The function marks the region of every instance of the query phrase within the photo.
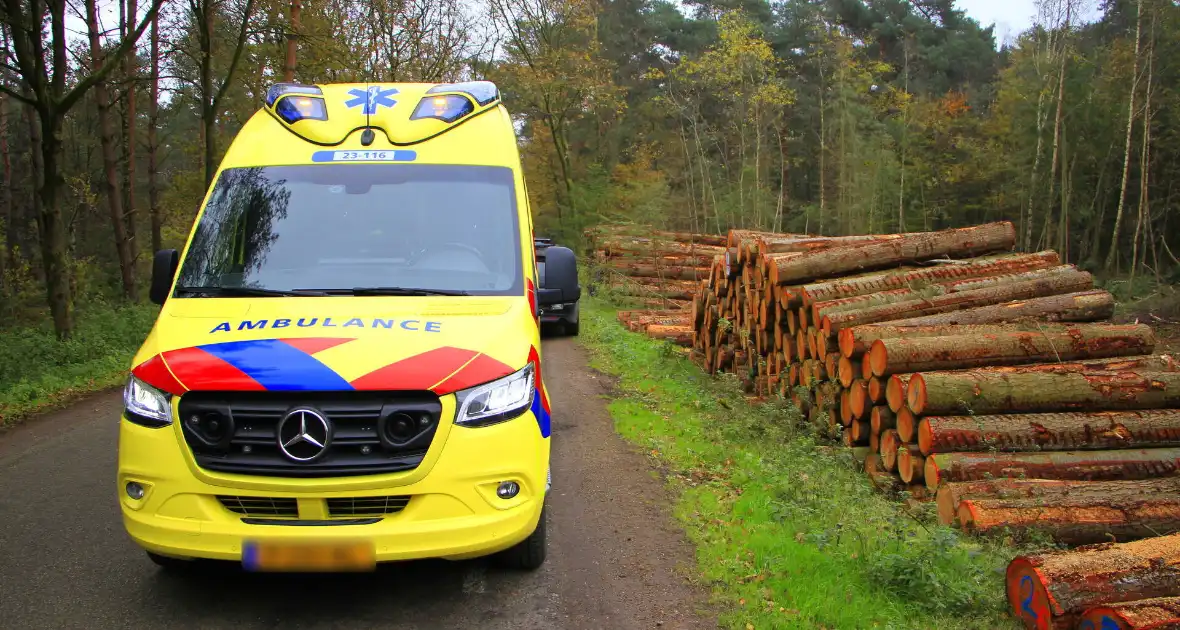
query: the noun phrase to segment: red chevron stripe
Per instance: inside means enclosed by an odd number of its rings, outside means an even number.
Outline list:
[[[237,368],[223,360],[199,348],[184,348],[163,353],[163,359],[181,382],[194,384],[191,390],[265,391],[264,387],[252,378]]]
[[[181,395],[189,390],[171,373],[160,355],[156,355],[132,369],[132,374],[141,380],[150,385],[173,395]]]
[[[307,338],[285,338],[279,340],[308,354],[313,355],[320,352],[354,340],[354,338],[327,338],[309,337]]]
[[[487,383],[511,374],[515,371],[509,366],[484,354],[480,354],[444,382],[433,388],[434,393],[441,396],[482,384]]]
[[[351,383],[356,390],[425,390],[447,378],[476,355],[474,351],[450,347],[442,347],[392,363],[355,379]]]

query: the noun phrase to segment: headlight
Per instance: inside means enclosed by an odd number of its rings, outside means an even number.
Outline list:
[[[519,416],[531,406],[534,395],[534,367],[531,363],[515,373],[492,382],[455,393],[460,412],[456,415],[456,424],[472,427],[485,426],[509,420]]]
[[[135,376],[131,376],[124,390],[125,415],[130,421],[149,427],[161,427],[172,423],[171,403],[169,394],[149,385]]]

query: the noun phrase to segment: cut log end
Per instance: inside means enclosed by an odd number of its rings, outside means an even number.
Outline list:
[[[1077,627],[1081,630],[1180,630],[1180,597],[1163,597],[1092,607],[1083,614]]]
[[[885,371],[888,365],[888,351],[882,340],[875,340],[871,346],[867,354],[867,360],[871,367],[873,375],[880,377],[885,375]]]
[[[1017,557],[1008,566],[1005,579],[1007,596],[1013,615],[1024,624],[1027,629],[1047,629],[1064,626],[1055,625],[1054,618],[1061,616],[1062,612],[1052,599],[1048,590],[1043,576],[1037,567],[1023,557]]]
[[[926,389],[925,380],[920,373],[911,376],[906,384],[905,399],[908,408],[915,414],[922,414],[926,405]]]
[[[899,436],[903,442],[908,443],[914,442],[917,424],[915,415],[906,407],[902,407],[896,414],[896,426]]]

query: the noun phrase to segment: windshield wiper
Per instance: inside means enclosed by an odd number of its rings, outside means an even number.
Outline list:
[[[311,290],[330,295],[382,296],[466,296],[471,294],[467,291],[455,290],[433,289],[388,286],[386,287],[357,287],[349,289],[319,289]]]
[[[281,297],[294,296],[321,296],[328,294],[324,292],[298,289],[292,290],[282,290],[246,287],[192,286],[177,287],[176,292],[189,293],[202,293],[217,296]]]

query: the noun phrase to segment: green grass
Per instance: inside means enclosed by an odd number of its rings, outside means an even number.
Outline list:
[[[0,427],[11,425],[35,413],[58,407],[83,395],[121,384],[126,377],[132,357],[147,335],[159,308],[152,305],[113,306],[96,300],[78,309],[74,337],[65,343],[57,341],[48,321],[36,326],[15,327],[0,330],[0,420]]]
[[[614,320],[614,311],[595,299],[584,299],[582,342],[591,351],[594,368],[618,378],[617,391],[609,407],[617,432],[652,455],[679,496],[676,513],[695,545],[701,579],[711,586],[722,611],[722,624],[736,628],[1016,628],[1006,614],[1002,570],[1016,551],[966,538],[927,515],[916,514],[873,490],[847,449],[818,442],[805,427],[797,410],[786,403],[751,405],[728,378],[713,379],[670,347],[625,330]]]

